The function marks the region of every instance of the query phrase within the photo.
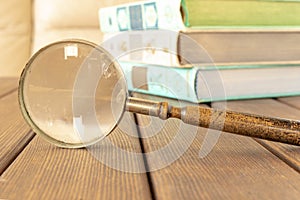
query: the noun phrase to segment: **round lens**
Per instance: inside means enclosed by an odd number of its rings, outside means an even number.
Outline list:
[[[75,148],[87,146],[97,142],[110,133],[112,129],[116,126],[124,111],[127,94],[126,82],[119,64],[102,48],[94,44],[85,41],[77,40],[57,42],[49,45],[37,52],[30,60],[26,66],[20,78],[19,97],[22,112],[26,120],[31,126],[35,132],[39,134],[52,143],[62,147]]]

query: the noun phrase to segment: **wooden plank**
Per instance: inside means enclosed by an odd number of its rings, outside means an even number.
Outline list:
[[[176,153],[176,148],[169,151],[163,151],[163,148],[174,141],[175,137],[182,133],[186,135],[178,145],[178,149],[188,143],[192,140],[192,142],[187,151],[178,159],[165,168],[151,172],[150,174],[153,191],[156,199],[298,199],[300,194],[299,186],[300,182],[300,176],[296,171],[289,167],[281,160],[252,139],[247,137],[234,135],[223,132],[217,144],[209,154],[203,158],[199,158],[199,151],[203,144],[207,129],[199,128],[196,136],[194,140],[191,136],[192,129],[190,125],[181,124],[179,120],[173,119],[169,119],[161,125],[161,121],[148,116],[137,115],[137,119],[140,126],[141,134],[144,137],[142,141],[144,150],[148,153],[145,157],[148,163],[149,169],[153,169],[161,163],[164,163],[172,154]],[[147,97],[135,94],[136,97],[146,98]],[[156,157],[150,154],[156,153]]]
[[[283,103],[287,104],[298,109],[300,109],[300,96],[296,96],[298,97],[293,97],[279,98],[278,100]]]
[[[0,175],[5,170],[18,155],[27,144],[31,140],[34,135],[30,130],[20,113],[19,106],[17,100],[17,93],[15,92],[0,99]]]
[[[0,98],[16,90],[18,86],[18,79],[16,78],[5,78],[1,77],[0,80]]]
[[[245,101],[237,101],[227,102],[228,108],[237,111],[245,112],[264,115],[268,115],[270,116],[286,118],[300,120],[300,110],[294,108],[298,106],[300,101],[297,101],[297,99],[300,100],[299,98],[294,98],[296,99],[291,98],[292,99],[283,99],[280,101],[285,101],[288,103],[284,104],[274,100],[270,99],[251,100]],[[258,141],[269,150],[287,163],[296,170],[300,173],[300,147],[272,142],[261,140],[256,140]],[[286,104],[288,104],[293,105],[292,107]],[[217,103],[214,105],[217,106]]]
[[[121,121],[119,126],[106,138],[106,142],[98,144],[89,149],[65,149],[56,147],[44,141],[37,135],[10,167],[1,175],[2,181],[0,184],[0,199],[18,199],[21,194],[23,199],[151,199],[151,194],[146,173],[131,173],[117,169],[124,169],[130,171],[145,171],[144,161],[142,155],[133,159],[120,155],[123,153],[114,147],[117,147],[127,152],[141,153],[140,143],[136,136],[137,134],[132,115],[126,114]],[[106,163],[113,162],[113,165],[109,166]],[[115,145],[111,147],[107,141]]]

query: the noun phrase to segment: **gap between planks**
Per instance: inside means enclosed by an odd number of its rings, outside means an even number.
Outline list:
[[[21,115],[17,101],[17,96],[16,92],[14,92],[0,99],[0,144],[1,148],[0,149],[0,174],[2,174],[13,162],[32,139],[34,137],[34,133],[30,129]]]
[[[217,144],[209,155],[204,158],[200,159],[198,153],[203,143],[206,129],[199,128],[199,131],[190,146],[184,154],[170,165],[159,170],[155,170],[150,173],[156,199],[197,199],[201,198],[210,199],[216,199],[220,198],[225,199],[254,199],[263,197],[267,198],[280,199],[284,198],[297,199],[300,193],[296,188],[299,184],[298,173],[284,162],[268,150],[251,138],[227,133],[222,133]],[[145,152],[154,152],[168,145],[175,138],[174,134],[183,126],[184,137],[182,139],[182,143],[188,143],[190,132],[192,127],[188,125],[179,125],[179,121],[175,119],[171,119],[164,122],[162,120],[147,116],[137,115],[140,126],[144,125],[140,132],[144,138],[142,140]],[[148,161],[149,169],[154,169],[159,162],[163,163],[166,156],[170,155],[178,149],[175,148],[160,154],[155,157],[150,155],[146,157]],[[162,98],[151,97],[147,95],[134,94],[134,96],[146,99],[157,100],[162,100]],[[163,128],[159,129],[161,124]]]
[[[266,115],[276,117],[295,119],[296,120],[300,118],[300,111],[299,107],[300,103],[300,97],[286,97],[288,98],[283,98],[279,100],[269,99],[261,99],[238,101],[228,101],[227,104],[228,109],[232,109],[232,110],[251,113],[256,114]],[[257,142],[284,162],[290,167],[297,171],[299,174],[300,170],[300,148],[296,146],[285,144],[269,141],[259,139],[255,139]],[[214,106],[218,108],[218,103],[215,103]]]

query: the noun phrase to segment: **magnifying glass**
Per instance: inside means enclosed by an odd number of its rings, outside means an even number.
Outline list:
[[[300,121],[261,116],[244,113],[192,106],[182,107],[172,107],[166,102],[155,102],[129,97],[125,78],[120,65],[103,47],[83,40],[69,40],[52,43],[38,51],[29,61],[21,74],[19,86],[19,102],[23,116],[34,131],[46,140],[58,146],[68,148],[77,148],[89,146],[99,141],[108,135],[117,125],[125,111],[158,117],[164,120],[170,118],[177,118],[188,124],[232,133],[300,146]]]

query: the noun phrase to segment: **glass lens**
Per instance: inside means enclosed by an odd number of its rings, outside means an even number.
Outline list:
[[[22,113],[35,132],[39,134],[49,141],[59,146],[71,148],[82,147],[95,143],[110,133],[116,125],[123,114],[127,95],[126,83],[121,69],[118,63],[102,48],[94,44],[85,41],[77,40],[63,41],[51,44],[42,49],[35,54],[27,64],[20,78],[19,97]]]

